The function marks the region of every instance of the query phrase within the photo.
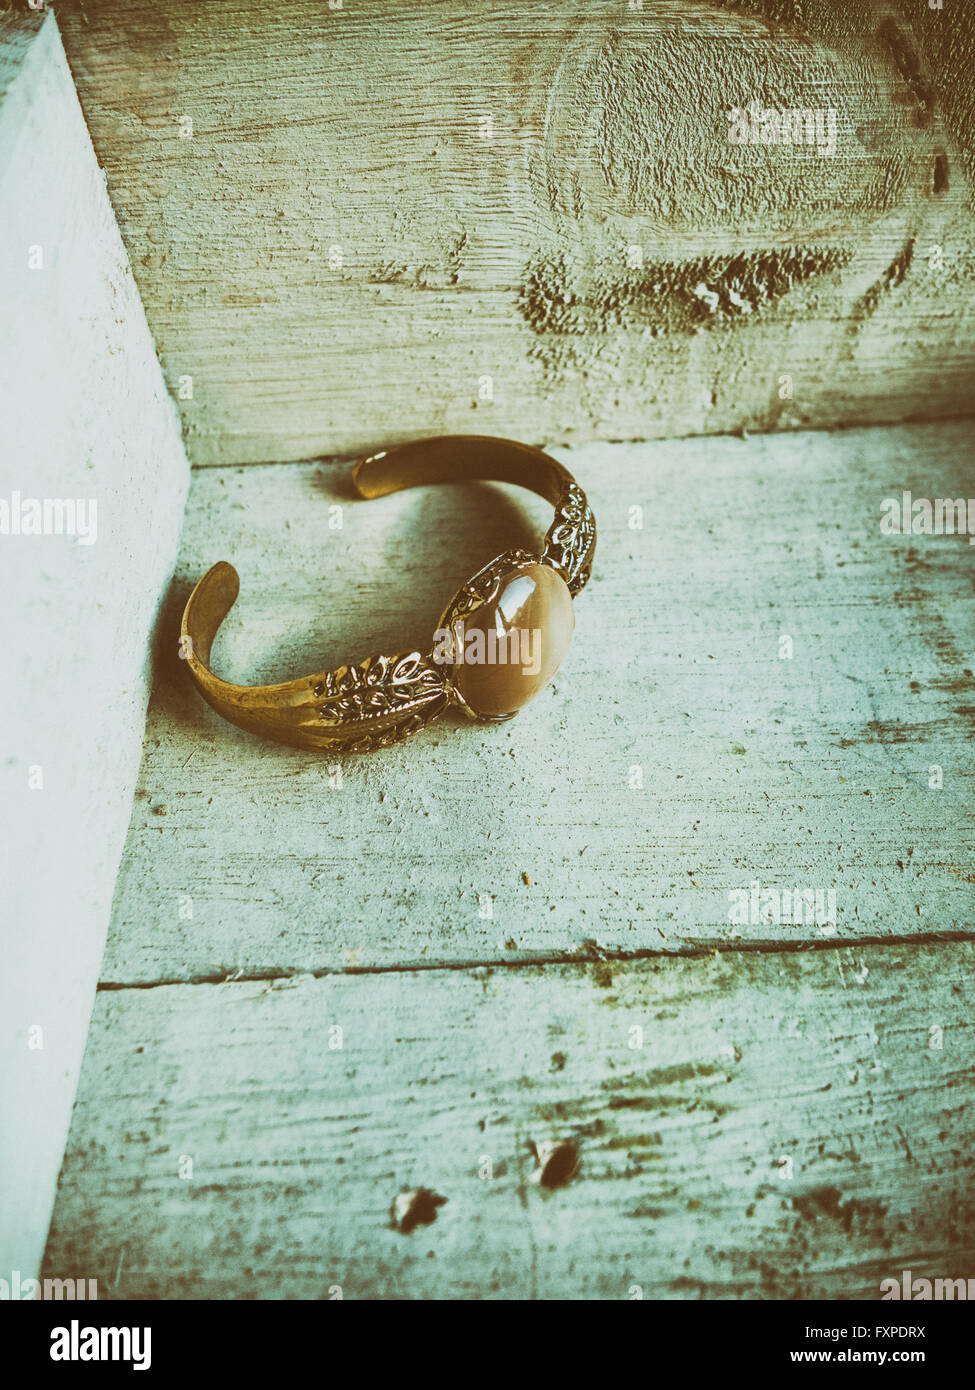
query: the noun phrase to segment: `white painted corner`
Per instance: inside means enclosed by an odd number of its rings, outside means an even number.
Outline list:
[[[35,1275],[41,1260],[75,1091],[140,757],[147,699],[150,637],[174,562],[189,476],[180,431],[52,15],[16,16],[0,16],[0,438],[0,651],[2,921],[0,938],[0,1277]],[[50,534],[30,533],[37,520]]]

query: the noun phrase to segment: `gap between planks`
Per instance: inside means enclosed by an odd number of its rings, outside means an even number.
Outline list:
[[[591,951],[556,953],[521,953],[517,960],[504,957],[458,961],[417,961],[367,966],[326,967],[301,970],[217,973],[186,978],[176,977],[145,981],[100,981],[98,991],[148,990],[176,985],[220,985],[252,982],[267,983],[320,979],[335,975],[376,975],[447,971],[461,972],[500,969],[514,971],[528,967],[582,965],[604,961],[619,964],[655,959],[700,959],[720,954],[792,954],[800,952],[858,950],[875,946],[890,946],[892,937],[877,935],[839,941],[832,939],[819,941],[745,940],[734,942],[715,940],[685,943],[675,948],[652,948],[627,952],[604,950],[595,945]],[[975,941],[975,931],[950,930],[917,933],[906,939],[914,946]]]

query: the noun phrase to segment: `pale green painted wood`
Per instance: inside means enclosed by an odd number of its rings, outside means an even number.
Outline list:
[[[975,1245],[971,1139],[975,997],[975,945],[901,943],[647,962],[411,973],[100,992],[46,1260],[48,1276],[98,1278],[100,1297],[325,1298],[339,1288],[346,1298],[629,1298],[878,1298],[883,1277],[972,1277]],[[568,1187],[546,1192],[532,1182],[528,1143],[570,1137],[582,1142],[580,1172]],[[447,1198],[434,1224],[404,1236],[387,1225],[390,1202],[402,1186],[429,1186]]]
[[[595,939],[611,950],[677,949],[694,941],[822,940],[816,924],[731,923],[729,893],[750,886],[836,891],[837,939],[975,929],[972,869],[975,551],[964,536],[883,536],[880,502],[910,486],[916,496],[975,495],[973,425],[963,423],[887,430],[590,447],[560,454],[591,494],[600,532],[594,579],[577,600],[574,643],[556,683],[510,724],[490,728],[446,719],[402,747],[342,761],[340,788],[330,759],[261,742],[224,723],[199,700],[176,653],[176,621],[189,585],[219,558],[238,564],[243,592],[214,649],[215,668],[233,680],[278,680],[429,639],[441,607],[459,582],[502,549],[541,536],[547,508],[518,490],[436,488],[369,503],[347,501],[345,465],[197,471],[150,713],[145,755],[102,978],[125,983],[257,973],[558,957]],[[332,506],[343,505],[341,530],[328,529]],[[631,508],[643,508],[643,530],[630,530]],[[943,789],[931,789],[932,767],[942,768]]]
[[[577,638],[555,689],[506,728],[443,723],[405,746],[341,764],[342,786],[330,786],[329,760],[260,743],[222,723],[197,699],[175,654],[175,627],[163,632],[143,770],[47,1257],[47,1275],[98,1278],[101,1296],[379,1298],[875,1297],[887,1276],[968,1277],[975,1248],[971,1185],[973,941],[932,941],[932,933],[971,931],[971,578],[975,552],[964,537],[881,536],[880,501],[907,485],[917,496],[972,492],[970,423],[891,430],[586,448],[563,456],[592,493],[601,532],[596,574],[578,601]],[[349,503],[342,469],[314,465],[197,472],[170,616],[175,620],[188,583],[219,557],[239,564],[243,594],[215,651],[216,668],[237,679],[270,679],[422,637],[455,583],[504,546],[530,539],[546,508],[465,488]],[[728,925],[727,890],[751,879],[838,887],[838,945],[809,928]],[[549,1194],[531,1182],[529,1144],[568,1138],[583,1144],[578,1180]],[[388,1226],[389,1205],[402,1187],[423,1185],[449,1198],[433,1225],[406,1236]],[[724,949],[683,958],[606,959],[608,950],[680,950],[705,937]],[[494,893],[492,920],[478,916],[479,892]],[[927,787],[931,763],[943,766],[944,789]],[[328,530],[329,506],[344,505],[341,530]],[[643,530],[629,529],[630,507],[644,507]]]

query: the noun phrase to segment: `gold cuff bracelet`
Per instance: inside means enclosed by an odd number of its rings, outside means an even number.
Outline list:
[[[483,436],[446,436],[410,443],[361,459],[352,476],[360,497],[375,498],[409,487],[447,481],[489,480],[522,485],[545,497],[556,509],[540,555],[516,548],[499,555],[461,587],[442,615],[431,650],[372,656],[359,663],[275,685],[241,686],[221,680],[209,669],[211,643],[239,593],[239,576],[230,563],[218,562],[200,579],[189,598],[182,618],[180,651],[203,698],[225,719],[255,734],[299,747],[339,752],[365,751],[393,744],[424,728],[453,703],[477,720],[509,719],[553,677],[566,654],[574,623],[572,600],[589,579],[596,541],[595,520],[583,492],[560,463],[537,449],[512,441]]]

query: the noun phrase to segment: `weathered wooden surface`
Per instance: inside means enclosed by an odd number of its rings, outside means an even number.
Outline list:
[[[618,964],[436,972],[101,992],[45,1263],[48,1276],[97,1278],[102,1297],[345,1298],[635,1298],[877,1298],[883,1277],[971,1277],[975,1260],[971,1133],[975,999],[975,945],[901,943],[867,947]],[[531,1181],[529,1145],[553,1138],[581,1141],[580,1173],[570,1185],[547,1192]],[[405,1236],[387,1225],[390,1203],[402,1186],[431,1188],[448,1199],[433,1224]]]
[[[760,0],[739,4],[596,0],[469,5],[461,0],[350,0],[339,10],[315,0],[280,5],[212,0],[66,0],[57,7],[71,64],[172,389],[193,395],[180,401],[191,456],[200,463],[276,460],[357,451],[413,435],[471,429],[570,442],[963,414],[975,395],[975,240],[972,223],[974,9],[951,2],[933,12],[919,0]],[[755,98],[767,107],[834,108],[839,126],[835,155],[794,147],[728,144],[728,109]]]
[[[224,723],[198,698],[176,653],[179,610],[191,584],[219,558],[236,562],[242,593],[213,650],[217,673],[245,682],[283,679],[430,639],[442,605],[462,580],[505,547],[542,536],[547,507],[516,488],[433,488],[366,503],[347,501],[347,466],[197,470],[148,722],[146,750],[102,978],[121,983],[220,978],[232,974],[560,957],[594,939],[610,950],[676,949],[696,941],[821,940],[817,923],[732,922],[730,892],[750,887],[835,891],[839,940],[975,928],[972,876],[973,548],[964,536],[881,535],[881,501],[909,486],[916,496],[975,495],[971,423],[897,429],[586,448],[561,455],[593,500],[600,535],[593,580],[576,602],[577,628],[567,661],[552,687],[510,724],[488,727],[448,717],[403,746],[340,762],[263,742]],[[631,507],[643,507],[643,530],[630,529]]]
[[[972,932],[971,803],[972,564],[967,537],[881,536],[880,502],[907,486],[919,497],[973,493],[970,423],[858,432],[583,448],[565,458],[594,501],[601,536],[593,580],[577,602],[577,638],[555,689],[505,727],[441,723],[408,744],[340,764],[259,742],[221,722],[196,697],[176,656],[175,621],[189,583],[221,556],[238,563],[243,592],[214,653],[215,668],[236,679],[271,679],[425,637],[454,585],[499,550],[541,533],[546,509],[511,490],[433,489],[362,504],[348,501],[344,467],[202,469],[196,475],[147,731],[146,754],[46,1261],[48,1276],[98,1278],[101,1297],[596,1298],[876,1298],[887,1276],[969,1277],[975,1252],[971,1133],[974,941],[931,938]],[[837,939],[825,940],[814,925],[728,925],[728,890],[761,883],[837,889]],[[565,1139],[582,1144],[579,1176],[552,1192],[531,1181],[530,1145]],[[405,1236],[388,1222],[399,1189],[420,1185],[447,1197],[434,1223]],[[632,961],[625,951],[697,951]],[[631,507],[644,507],[643,530],[630,529]],[[945,787],[927,786],[935,762]]]

